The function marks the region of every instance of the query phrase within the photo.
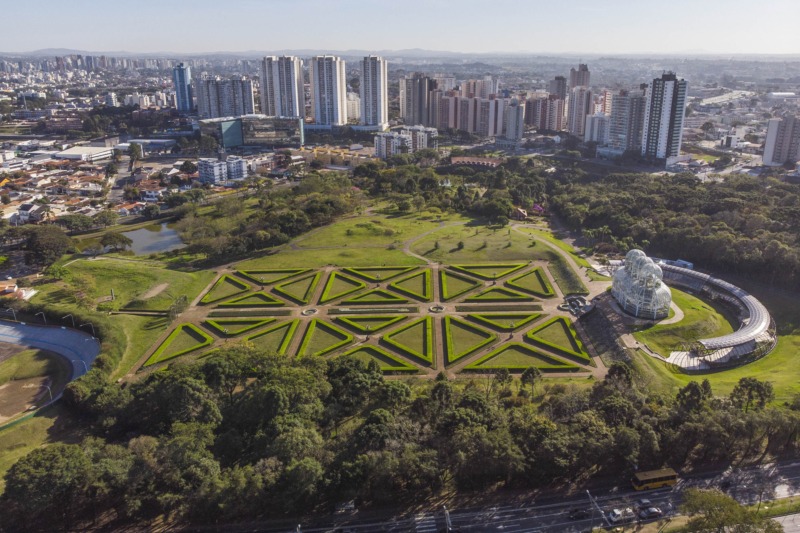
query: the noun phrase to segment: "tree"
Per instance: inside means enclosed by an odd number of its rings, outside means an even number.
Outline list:
[[[59,227],[50,225],[39,226],[31,230],[29,235],[25,243],[26,254],[25,254],[26,263],[47,266],[53,263],[70,250],[73,246],[72,241]]]
[[[136,162],[142,158],[142,151],[141,146],[137,143],[130,143],[127,153],[130,159],[129,170],[132,171]]]
[[[182,163],[179,169],[182,172],[189,174],[193,174],[198,171],[197,166],[197,165],[191,161],[187,160]]]
[[[113,161],[108,163],[105,167],[105,172],[106,178],[108,178],[117,174],[118,173],[118,169],[116,164]]]
[[[132,239],[121,233],[111,231],[106,233],[101,238],[99,243],[103,246],[109,246],[116,251],[124,250],[131,246],[133,242]]]
[[[746,412],[751,408],[762,409],[774,398],[774,393],[772,383],[758,380],[751,377],[744,377],[739,380],[730,395],[730,400],[734,406]]]
[[[782,532],[783,528],[779,523],[767,518],[759,516],[753,511],[740,504],[733,498],[716,489],[712,490],[690,489],[683,492],[683,501],[682,510],[691,517],[686,527],[687,532],[706,532],[710,531],[722,533],[730,532],[743,533],[753,533],[760,532],[773,533]]]
[[[521,384],[529,384],[531,388],[531,396],[534,397],[534,390],[536,382],[541,379],[541,371],[536,367],[531,366],[524,370],[521,376]]]
[[[104,210],[94,216],[93,219],[95,223],[101,226],[106,227],[115,225],[118,221],[119,217],[118,213],[112,210]]]
[[[160,215],[161,211],[159,206],[155,204],[149,204],[142,209],[142,215],[149,219],[152,219],[157,217]]]

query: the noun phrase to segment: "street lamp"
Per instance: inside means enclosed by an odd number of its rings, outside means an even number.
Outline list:
[[[8,312],[10,311],[13,315],[15,321],[17,320],[16,316],[15,309],[11,308],[6,308],[6,312]]]
[[[95,337],[95,331],[93,325],[90,323],[84,323],[86,324],[82,324],[78,327],[83,327],[87,325],[91,327],[93,337],[94,335]]]
[[[50,402],[54,401],[53,400],[52,390],[51,390],[50,386],[46,385],[41,385],[46,388],[48,388],[47,389],[49,393],[50,398]]]
[[[74,316],[71,314],[69,314],[62,317],[62,320],[66,319],[67,317],[71,318],[73,328],[75,327],[75,323]]]
[[[88,366],[85,361],[81,360],[82,359],[78,359],[76,360],[72,360],[73,363],[77,363],[78,362],[83,363],[85,369],[85,373],[88,373]]]
[[[47,321],[44,312],[41,312],[37,313],[33,316],[37,316],[41,315],[43,320],[44,324],[47,325]]]

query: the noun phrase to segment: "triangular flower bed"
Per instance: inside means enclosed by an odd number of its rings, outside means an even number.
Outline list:
[[[358,276],[371,282],[382,282],[396,277],[416,269],[418,267],[412,266],[410,267],[382,267],[360,268],[344,268],[343,271]]]
[[[278,295],[286,297],[302,305],[308,305],[311,299],[321,276],[321,271],[314,274],[310,275],[275,286],[273,289]]]
[[[342,316],[336,317],[336,321],[343,324],[360,333],[367,334],[374,333],[400,321],[408,317],[400,315],[375,315],[373,316],[350,316],[346,317]]]
[[[479,350],[497,339],[497,335],[482,329],[453,316],[446,316],[444,319],[444,325],[446,341],[447,363],[451,364],[458,360]]]
[[[429,365],[433,364],[434,347],[433,338],[433,321],[432,317],[428,316],[416,320],[384,336],[383,341],[398,350],[404,354],[418,359]]]
[[[463,273],[485,280],[496,280],[501,278],[527,266],[527,263],[506,263],[502,264],[476,265],[451,265],[450,268]]]
[[[542,316],[541,313],[503,313],[501,314],[472,314],[466,315],[469,319],[502,331],[513,331],[521,328]]]
[[[339,272],[332,272],[329,277],[319,300],[319,304],[324,304],[343,297],[367,287],[364,282],[345,275]]]
[[[465,276],[443,270],[439,270],[441,299],[446,301],[456,298],[480,286],[481,283]]]
[[[177,326],[148,359],[144,365],[145,367],[153,364],[160,363],[173,358],[181,356],[209,345],[213,342],[213,338],[193,324],[189,323],[185,323]]]
[[[528,302],[533,300],[530,296],[502,287],[491,287],[475,295],[471,296],[463,301],[467,302]]]
[[[266,285],[272,284],[307,272],[311,269],[303,268],[295,269],[270,269],[248,270],[240,270],[236,271],[237,275],[245,278],[255,284]]]
[[[275,307],[284,306],[286,303],[267,293],[262,291],[251,293],[222,303],[217,307],[257,308],[260,307]]]
[[[403,304],[408,303],[407,299],[396,296],[396,295],[382,289],[374,289],[344,301],[340,303],[348,305],[369,305],[392,304]]]
[[[414,373],[419,370],[409,363],[393,355],[379,347],[366,345],[354,348],[342,355],[356,358],[367,363],[373,360],[378,363],[382,372],[387,373]]]
[[[416,299],[427,302],[431,300],[433,295],[431,273],[430,269],[426,269],[396,281],[389,284],[389,288]]]
[[[324,355],[336,350],[352,342],[354,337],[349,333],[333,325],[318,319],[312,319],[309,324],[297,353],[298,357],[309,355],[318,356]]]
[[[575,359],[584,364],[593,364],[591,358],[585,350],[572,323],[567,318],[558,316],[552,318],[526,334],[526,338],[533,343],[550,349],[558,353]]]
[[[201,304],[208,304],[233,297],[239,294],[246,292],[251,289],[250,285],[229,275],[225,274],[218,279],[207,293],[203,297],[200,301]]]
[[[504,283],[509,287],[533,294],[533,295],[545,298],[554,296],[554,291],[545,274],[541,267],[537,267],[521,275],[508,280]]]
[[[206,325],[216,333],[222,336],[231,337],[236,336],[255,329],[275,322],[275,318],[234,318],[230,319],[206,319]]]
[[[295,332],[299,324],[299,320],[295,319],[287,322],[282,322],[272,326],[267,329],[253,335],[249,336],[246,340],[254,344],[255,347],[267,353],[275,353],[281,355],[285,354],[291,342]]]
[[[579,366],[560,359],[537,351],[525,345],[517,343],[510,343],[501,346],[467,366],[463,370],[472,371],[491,371],[499,369],[507,369],[512,372],[521,372],[530,367],[535,367],[544,372],[572,372],[582,370]]]

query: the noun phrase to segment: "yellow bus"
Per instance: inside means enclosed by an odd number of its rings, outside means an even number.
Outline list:
[[[639,490],[646,490],[674,486],[678,480],[678,475],[676,471],[671,468],[664,468],[664,469],[645,471],[635,473],[631,481],[634,489]]]

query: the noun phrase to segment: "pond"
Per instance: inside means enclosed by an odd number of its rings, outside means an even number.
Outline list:
[[[133,241],[130,248],[134,253],[134,255],[146,255],[179,249],[186,246],[181,239],[178,233],[173,229],[169,227],[168,223],[163,223],[159,224],[153,224],[136,230],[122,233]]]

